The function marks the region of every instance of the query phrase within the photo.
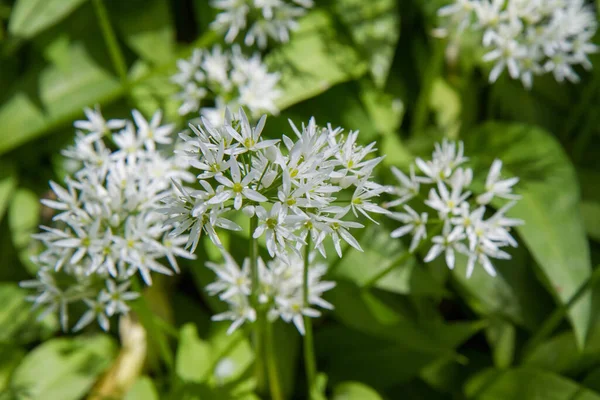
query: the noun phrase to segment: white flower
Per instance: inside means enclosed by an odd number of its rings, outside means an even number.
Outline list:
[[[68,308],[71,303],[84,302],[89,308],[75,325],[74,330],[80,330],[96,319],[103,329],[108,329],[110,316],[127,314],[129,310],[127,303],[138,297],[138,293],[128,291],[132,276],[138,273],[147,284],[152,284],[151,271],[171,275],[171,270],[162,264],[162,259],[167,258],[173,269],[178,270],[175,257],[194,258],[181,245],[189,240],[185,234],[173,241],[166,239],[165,234],[171,227],[166,216],[157,212],[159,201],[170,189],[170,179],[192,180],[193,176],[179,166],[174,158],[163,156],[158,150],[159,145],[171,143],[172,126],[160,126],[160,112],[156,113],[149,124],[137,111],[132,112],[138,128],[131,121],[105,122],[99,112],[88,111],[89,123],[76,123],[77,127],[91,130],[88,135],[79,134],[75,147],[63,153],[68,157],[83,161],[81,169],[65,180],[66,189],[51,181],[50,185],[57,200],[43,200],[44,205],[60,212],[53,219],[59,223],[56,227],[42,227],[42,233],[33,236],[44,244],[43,252],[34,259],[39,268],[35,282],[23,283],[24,287],[35,289],[38,293],[30,298],[37,304],[46,306],[49,312],[59,311],[63,329],[68,330]],[[105,138],[113,140],[119,149],[112,152],[104,142]],[[110,130],[116,127],[126,127],[118,133]],[[103,123],[102,133],[97,134]]]
[[[145,146],[150,151],[154,151],[156,148],[156,144],[168,144],[172,143],[171,135],[174,128],[174,124],[172,124],[161,126],[162,112],[159,110],[155,113],[149,122],[145,119],[139,111],[133,109],[132,113],[138,129],[138,134]]]
[[[419,182],[423,185],[431,185],[428,198],[423,200],[417,192],[406,200],[407,187],[393,188],[388,192],[401,198],[389,202],[391,208],[402,204],[405,212],[392,212],[389,216],[405,224],[391,232],[392,237],[412,236],[409,252],[413,253],[422,242],[427,238],[428,224],[443,225],[441,234],[433,237],[430,241],[431,245],[423,261],[430,262],[444,253],[445,262],[450,269],[454,269],[456,252],[468,255],[467,276],[470,277],[476,264],[480,264],[490,275],[495,276],[495,271],[491,259],[510,259],[510,255],[500,248],[507,246],[517,247],[518,243],[510,232],[510,228],[523,224],[521,220],[507,217],[506,212],[515,205],[515,201],[505,204],[490,217],[484,218],[493,211],[487,206],[495,196],[503,199],[518,200],[520,196],[512,194],[512,188],[518,181],[518,177],[500,181],[502,163],[499,159],[493,162],[486,180],[485,193],[472,197],[469,188],[473,183],[473,171],[467,167],[457,167],[469,160],[464,156],[462,143],[454,144],[444,141],[441,146],[436,144],[431,160],[416,159],[416,164],[426,177],[411,174],[411,180],[401,175],[400,184],[410,187],[415,187],[414,182]],[[415,208],[420,210],[426,207],[437,211],[440,220],[429,220],[427,210],[419,214],[409,205],[403,203],[416,203]]]
[[[445,253],[445,259],[447,264],[450,269],[454,269],[455,259],[454,251],[456,250],[460,252],[466,252],[466,247],[460,241],[466,237],[461,226],[452,227],[450,221],[446,219],[441,236],[435,236],[430,240],[434,243],[424,259],[424,262],[429,262],[435,259],[443,252]]]
[[[281,94],[278,85],[280,78],[279,73],[270,73],[258,54],[248,57],[243,54],[238,46],[234,46],[231,51],[224,51],[218,46],[214,46],[212,52],[196,49],[189,60],[179,60],[177,64],[179,69],[178,73],[172,77],[172,81],[180,87],[181,91],[176,97],[183,101],[178,113],[182,115],[198,112],[216,126],[222,126],[225,122],[226,107],[247,107],[254,118],[264,112],[278,114],[278,109],[275,103]],[[214,106],[210,107],[205,104],[205,99],[214,101]]]
[[[391,186],[390,189],[393,194],[399,198],[386,204],[387,209],[404,204],[415,196],[419,194],[420,184],[416,178],[414,165],[410,165],[410,177],[408,177],[397,168],[392,165],[391,170],[398,181],[399,186]]]
[[[169,216],[167,222],[173,226],[173,238],[190,230],[187,246],[194,250],[204,230],[215,244],[221,247],[216,228],[235,229],[239,227],[222,216],[229,210],[243,210],[245,216],[258,218],[257,227],[251,235],[256,239],[264,235],[270,256],[286,258],[289,250],[296,253],[310,233],[312,246],[325,256],[324,239],[331,238],[337,253],[341,255],[341,240],[360,250],[360,246],[349,230],[364,227],[358,222],[341,220],[351,209],[356,217],[360,215],[371,218],[370,214],[389,212],[376,203],[376,198],[387,189],[371,180],[372,171],[382,158],[371,156],[375,149],[375,143],[364,146],[357,143],[358,131],[344,135],[341,128],[318,127],[314,118],[300,128],[290,123],[297,141],[285,135],[280,139],[265,139],[262,134],[267,118],[260,118],[256,125],[252,125],[242,108],[236,114],[226,113],[225,125],[214,126],[204,118],[199,126],[190,126],[195,135],[181,134],[186,150],[177,153],[181,162],[199,170],[197,181],[202,190],[195,190],[179,185],[175,180],[173,194],[161,200],[165,206],[160,210]],[[338,194],[347,189],[347,193],[337,199]]]
[[[278,202],[272,205],[272,209],[268,212],[261,206],[256,207],[256,214],[259,220],[259,225],[253,234],[253,238],[257,239],[266,232],[266,243],[269,254],[274,257],[278,249],[285,249],[287,241],[297,241],[296,237],[293,235],[291,230],[287,226],[289,222],[300,222],[303,218],[296,216],[288,216],[283,206]]]
[[[470,196],[470,192],[462,192],[463,187],[459,184],[456,184],[451,187],[451,191],[450,193],[443,182],[437,181],[437,192],[434,188],[430,189],[428,200],[425,201],[425,204],[438,211],[440,215],[444,217],[450,214],[458,214],[462,204],[465,199]]]
[[[210,3],[216,9],[221,10],[211,25],[216,30],[226,32],[225,41],[229,43],[233,42],[240,32],[250,25],[244,40],[245,45],[251,46],[256,43],[261,48],[265,48],[269,37],[280,42],[287,42],[289,38],[289,32],[297,28],[297,19],[304,15],[307,9],[313,6],[313,2],[308,0],[214,0]]]
[[[407,213],[393,213],[389,214],[390,217],[405,224],[405,225],[398,228],[391,233],[391,237],[398,238],[410,233],[414,234],[413,236],[409,250],[409,252],[414,252],[421,240],[427,237],[427,230],[426,226],[428,217],[428,213],[423,213],[419,214],[406,204],[404,207]]]
[[[295,253],[289,253],[284,257],[279,257],[265,264],[260,258],[256,259],[260,282],[257,293],[260,305],[267,308],[267,315],[272,320],[279,318],[286,322],[293,323],[301,334],[305,333],[303,317],[307,316],[313,318],[319,317],[321,313],[316,307],[327,309],[333,309],[333,305],[323,299],[323,294],[334,287],[336,283],[322,280],[328,270],[324,264],[315,263],[313,255],[309,255],[309,266],[306,284],[308,289],[307,302],[304,301],[304,260]],[[247,257],[241,269],[229,253],[222,253],[226,262],[222,265],[209,262],[207,266],[217,272],[217,280],[207,287],[210,295],[219,295],[219,298],[227,303],[230,309],[223,313],[212,317],[213,321],[228,320],[234,321],[227,332],[231,333],[245,322],[253,322],[256,318],[256,311],[251,301],[250,278],[250,261]]]
[[[579,64],[587,69],[591,68],[591,63],[587,55],[598,52],[598,47],[592,43],[597,27],[597,20],[593,7],[580,0],[562,1],[487,0],[483,1],[465,0],[456,0],[453,4],[440,9],[438,13],[442,18],[449,18],[445,32],[452,31],[457,38],[468,25],[481,34],[481,44],[489,51],[481,58],[485,62],[495,61],[489,77],[490,82],[495,82],[504,69],[508,69],[511,78],[521,80],[525,88],[531,89],[534,76],[541,75],[547,72],[552,73],[558,82],[569,80],[576,83],[580,80],[574,68]]]
[[[251,291],[250,270],[250,259],[245,258],[242,269],[228,253],[224,253],[225,264],[218,264],[207,261],[206,266],[213,270],[217,276],[217,281],[206,286],[206,290],[212,295],[219,294],[220,300],[226,300],[238,296],[250,296]]]
[[[88,120],[81,120],[74,123],[75,128],[82,130],[87,131],[88,135],[86,137],[89,142],[99,139],[115,130],[122,129],[125,125],[125,120],[115,119],[106,121],[103,117],[98,106],[96,106],[95,111],[85,107],[84,112]]]
[[[265,202],[269,199],[255,190],[252,189],[248,186],[255,180],[256,176],[255,171],[251,171],[242,179],[237,159],[233,158],[230,161],[230,168],[232,180],[222,175],[215,176],[215,179],[220,183],[228,188],[223,191],[223,193],[229,195],[225,200],[231,197],[234,197],[234,208],[237,210],[241,209],[243,196],[250,200],[258,202]]]
[[[245,322],[252,322],[256,321],[256,310],[250,306],[248,298],[243,296],[237,296],[229,301],[230,310],[224,312],[213,316],[211,320],[218,321],[229,320],[233,322],[228,329],[226,334],[231,334]]]
[[[517,200],[522,197],[518,195],[512,194],[513,186],[520,180],[516,177],[511,178],[504,180],[500,180],[500,175],[502,167],[502,161],[497,159],[493,163],[488,174],[485,185],[485,193],[477,197],[477,202],[480,204],[489,204],[494,197],[498,197],[511,200]]]

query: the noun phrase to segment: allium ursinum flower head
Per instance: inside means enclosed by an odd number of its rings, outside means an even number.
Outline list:
[[[232,50],[223,52],[219,46],[215,46],[211,51],[196,49],[189,60],[178,60],[178,66],[179,72],[172,77],[173,82],[180,86],[182,91],[176,96],[183,101],[179,111],[182,115],[199,112],[215,125],[222,124],[226,106],[238,108],[242,106],[250,110],[253,116],[257,116],[265,112],[276,114],[278,110],[274,101],[281,95],[277,87],[280,77],[279,73],[270,73],[258,53],[249,58],[243,54],[238,46],[234,46]],[[207,100],[214,102],[214,107],[205,106]]]
[[[551,72],[559,83],[566,79],[576,83],[580,79],[574,70],[574,66],[581,65],[587,69],[593,67],[587,55],[598,51],[598,46],[592,43],[597,27],[595,10],[583,0],[455,0],[452,4],[441,8],[437,13],[442,17],[447,18],[447,27],[456,35],[469,28],[481,33],[482,44],[488,51],[482,59],[486,62],[495,62],[488,79],[494,83],[506,68],[511,78],[520,79],[526,88],[532,88],[533,76]]]
[[[191,254],[181,247],[188,241],[185,236],[174,238],[168,236],[169,226],[165,226],[166,216],[155,211],[161,196],[171,190],[171,180],[193,180],[194,176],[177,164],[175,158],[165,156],[156,149],[161,145],[171,143],[173,126],[161,124],[161,115],[158,111],[149,122],[137,111],[133,111],[134,121],[110,120],[106,122],[99,111],[85,110],[90,121],[78,121],[74,124],[79,129],[75,145],[64,152],[67,157],[82,162],[82,168],[71,177],[66,178],[64,187],[54,182],[50,182],[55,199],[43,199],[42,203],[56,212],[52,227],[41,226],[43,232],[33,236],[44,244],[45,250],[33,259],[40,268],[36,280],[22,282],[22,286],[36,289],[37,294],[31,297],[36,306],[60,311],[63,330],[68,328],[68,304],[83,301],[89,308],[73,329],[80,330],[95,319],[104,330],[109,328],[109,316],[128,313],[127,302],[138,297],[137,293],[129,291],[131,277],[139,273],[146,284],[151,285],[151,272],[172,275],[172,270],[178,271],[176,257],[193,258]],[[169,263],[171,269],[164,265],[163,259]]]
[[[285,322],[292,322],[301,334],[305,333],[303,316],[318,317],[322,314],[317,308],[333,309],[333,305],[323,299],[323,294],[334,287],[336,283],[322,280],[326,272],[327,268],[325,264],[314,262],[314,253],[310,257],[307,285],[309,295],[305,306],[303,286],[304,260],[293,252],[286,257],[286,261],[280,258],[270,261],[266,265],[262,259],[258,258],[258,266],[260,285],[258,292],[259,307],[263,307],[271,321],[281,318]],[[218,296],[229,305],[229,311],[213,316],[213,320],[228,320],[233,321],[227,333],[232,332],[246,322],[255,322],[257,311],[251,304],[251,281],[250,260],[246,257],[241,268],[229,253],[224,252],[224,263],[220,264],[210,262],[206,265],[217,274],[217,280],[206,288],[209,294]]]
[[[361,249],[349,230],[363,226],[359,223],[347,219],[351,217],[368,216],[373,213],[384,214],[388,212],[376,204],[376,198],[386,189],[371,180],[372,171],[382,158],[371,155],[376,151],[374,142],[364,147],[357,143],[358,132],[343,133],[341,128],[319,127],[313,118],[300,128],[291,123],[293,136],[282,136],[281,140],[265,140],[262,134],[266,118],[262,117],[254,127],[241,108],[235,117],[228,112],[225,125],[215,127],[205,118],[199,126],[190,125],[194,135],[180,134],[186,143],[186,150],[179,152],[179,156],[198,172],[198,185],[193,189],[176,184],[173,196],[165,198],[163,210],[169,217],[168,223],[176,227],[171,234],[175,237],[190,230],[186,247],[194,251],[203,232],[207,234],[215,245],[222,247],[216,229],[240,230],[228,217],[229,213],[240,210],[257,219],[257,228],[252,234],[254,238],[265,237],[269,255],[284,258],[310,235],[312,246],[325,255],[324,240],[330,236],[337,252],[341,257],[341,240],[356,248]]]
[[[448,267],[453,269],[455,264],[455,251],[468,256],[467,277],[471,276],[476,263],[480,264],[489,275],[495,276],[496,272],[490,259],[509,259],[510,255],[501,249],[506,246],[517,247],[517,243],[510,233],[511,227],[523,224],[521,220],[506,217],[506,213],[521,197],[512,193],[513,187],[518,181],[517,177],[501,179],[502,162],[498,159],[493,162],[486,179],[484,193],[478,196],[473,196],[470,190],[474,171],[463,165],[469,161],[464,155],[463,143],[444,140],[441,144],[436,144],[431,160],[416,159],[415,165],[411,165],[409,177],[392,166],[392,171],[398,180],[398,186],[389,188],[389,192],[398,198],[386,204],[387,209],[397,209],[388,216],[404,224],[392,232],[391,237],[412,236],[409,252],[414,253],[418,247],[425,245],[430,246],[424,261],[429,262],[443,254]],[[489,205],[494,198],[510,200],[495,213]],[[419,213],[414,209],[425,210]]]
[[[242,31],[246,31],[244,39],[245,45],[250,46],[256,44],[261,48],[266,48],[269,37],[278,42],[285,42],[289,41],[290,32],[298,28],[297,20],[306,13],[307,9],[313,6],[313,0],[212,0],[211,5],[220,11],[215,20],[211,23],[212,28],[218,31],[226,32],[225,41],[231,44]]]

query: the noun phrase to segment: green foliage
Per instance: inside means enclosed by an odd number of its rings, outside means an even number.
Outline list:
[[[105,335],[89,337],[81,337],[72,339],[62,338],[52,339],[42,344],[30,352],[13,372],[9,385],[11,389],[25,394],[26,398],[32,399],[65,400],[75,400],[80,398],[89,391],[97,378],[108,366],[114,355],[116,346],[113,339]]]
[[[30,38],[36,35],[45,29],[50,27],[60,21],[72,12],[86,0],[18,0],[15,5],[11,15],[9,26],[9,32],[17,37]]]
[[[467,31],[461,49],[447,48],[447,42],[430,37],[437,9],[448,0],[322,0],[303,18],[289,43],[271,46],[263,55],[270,70],[281,73],[280,115],[269,116],[265,136],[292,135],[287,118],[299,124],[314,115],[320,125],[330,122],[350,130],[360,129],[362,144],[377,141],[378,154],[386,157],[377,172],[379,181],[393,185],[390,165],[406,171],[415,158],[431,153],[433,143],[444,137],[463,140],[476,172],[475,186],[483,192],[487,169],[495,158],[503,160],[503,175],[521,178],[515,189],[523,197],[508,214],[527,222],[513,231],[520,247],[509,250],[513,259],[494,262],[498,275],[492,278],[479,267],[466,279],[466,257],[459,255],[453,272],[440,260],[425,264],[421,250],[407,256],[408,241],[389,237],[399,223],[381,218],[356,234],[365,252],[346,247],[341,260],[328,248],[329,278],[338,284],[326,297],[336,307],[314,322],[319,376],[311,400],[455,399],[600,400],[600,334],[598,270],[592,266],[600,264],[600,140],[597,112],[600,102],[600,57],[593,55],[594,70],[580,71],[581,85],[558,84],[551,78],[537,79],[531,92],[504,76],[494,85],[487,84],[488,67],[477,61],[475,42]],[[106,116],[122,118],[135,108],[148,115],[161,107],[167,120],[183,130],[188,122],[177,114],[176,87],[169,81],[179,58],[188,57],[195,47],[227,46],[219,35],[207,29],[215,14],[207,1],[149,0],[106,1],[64,0],[0,0],[0,311],[0,399],[72,400],[87,398],[93,386],[117,358],[117,337],[122,338],[121,358],[126,348],[123,332],[61,334],[54,314],[39,320],[19,283],[36,271],[29,258],[39,251],[30,238],[40,224],[51,224],[52,216],[38,201],[48,196],[48,179],[59,181],[70,168],[56,154],[73,140],[72,122],[83,115],[82,108],[100,106]],[[125,399],[254,400],[265,397],[264,384],[255,377],[256,355],[247,331],[226,335],[226,323],[210,322],[210,316],[223,311],[223,304],[203,289],[215,276],[203,263],[218,260],[219,252],[200,243],[197,260],[182,262],[181,276],[158,282],[132,310],[147,332],[147,361],[143,371],[127,382]],[[277,368],[286,398],[307,398],[300,337],[293,327],[279,323],[274,326]],[[248,254],[247,228],[222,236],[223,242],[236,258]],[[106,9],[105,17],[98,16],[98,3]]]

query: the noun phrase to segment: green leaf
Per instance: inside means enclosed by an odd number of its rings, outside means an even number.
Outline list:
[[[117,80],[95,62],[82,42],[71,43],[69,55],[70,59],[69,68],[65,70],[56,65],[48,64],[40,71],[33,69],[9,91],[7,101],[0,106],[0,125],[4,127],[0,135],[0,155],[24,143],[40,136],[61,125],[68,124],[81,113],[83,107],[105,102],[117,97],[122,93],[122,89]]]
[[[382,397],[373,389],[366,385],[359,382],[343,382],[345,383],[338,384],[334,390],[332,400],[382,400]]]
[[[271,71],[280,71],[282,75],[280,84],[283,94],[278,100],[277,104],[280,109],[284,109],[292,105],[320,94],[336,84],[357,78],[366,72],[366,64],[351,46],[340,39],[331,16],[321,10],[314,10],[301,19],[299,29],[295,32],[291,41],[270,53],[265,60]]]
[[[492,318],[489,326],[485,329],[486,336],[492,348],[492,354],[495,366],[499,368],[508,368],[513,362],[515,352],[516,328],[513,324],[501,318]]]
[[[129,0],[117,2],[108,2],[108,6],[116,25],[128,46],[144,59],[157,64],[164,64],[174,58],[175,31],[168,2],[160,0]]]
[[[192,324],[185,324],[181,330],[175,365],[175,369],[178,376],[185,381],[195,382],[199,383],[206,379],[211,371],[209,371],[211,363],[211,353],[210,345],[206,342],[198,337],[196,327]]]
[[[18,251],[22,251],[27,247],[31,240],[31,234],[37,231],[40,217],[40,205],[38,196],[30,190],[21,188],[14,195],[9,207],[8,217],[10,229],[13,237],[13,242]]]
[[[364,382],[378,390],[382,390],[411,380],[424,368],[441,357],[450,357],[455,358],[454,349],[480,329],[482,324],[476,323],[453,324],[424,327],[415,331],[413,327],[407,328],[401,322],[393,329],[389,329],[389,336],[375,335],[363,333],[354,328],[350,329],[342,326],[329,326],[318,331],[315,340],[320,367],[329,377],[332,384],[352,380]],[[366,322],[359,315],[357,323]]]
[[[401,124],[405,109],[404,104],[401,99],[376,87],[370,79],[360,79],[360,98],[371,119],[377,133],[394,135]]]
[[[503,400],[508,399],[531,400],[600,400],[600,396],[570,380],[553,373],[529,368],[520,368],[505,371],[489,370],[477,375],[468,382],[466,388],[466,393],[469,399],[480,400]]]
[[[456,266],[452,272],[458,291],[473,310],[482,315],[505,319],[533,331],[543,322],[544,316],[550,312],[553,305],[552,300],[537,281],[531,268],[527,253],[523,248],[509,250],[512,256],[512,260],[493,260],[497,274],[494,278],[488,274],[480,266],[476,266],[471,277],[467,278],[466,273],[467,257],[461,254],[456,254]],[[434,263],[443,261],[434,260]]]
[[[380,88],[384,86],[393,60],[397,42],[400,34],[400,13],[398,9],[396,0],[339,0],[334,3],[334,10],[354,42],[355,47],[359,49],[364,58],[368,59],[370,72],[376,85]]]
[[[331,273],[336,280],[343,279],[351,281],[360,287],[384,270],[398,257],[403,255],[407,251],[400,240],[391,238],[390,232],[380,225],[373,224],[365,228],[365,232],[360,232],[362,252],[349,247],[341,260],[334,261],[336,265]],[[429,295],[440,296],[444,291],[443,283],[435,280],[426,268],[417,263],[414,257],[410,257],[404,264],[399,265],[384,277],[378,280],[374,287],[402,294]],[[357,265],[365,266],[357,269]]]
[[[16,170],[13,165],[6,162],[0,161],[0,221],[1,221],[14,193],[17,183],[18,178],[17,177]]]
[[[25,38],[30,38],[47,28],[57,23],[70,14],[86,0],[17,0],[11,15],[8,28],[9,32],[14,35]]]
[[[155,386],[153,382],[150,378],[146,376],[141,376],[135,383],[125,396],[123,400],[159,400],[159,395],[156,390]]]
[[[600,242],[600,203],[593,202],[589,201],[581,201],[581,212],[583,219],[586,231],[589,236],[596,241]]]
[[[518,232],[539,266],[550,292],[562,303],[566,303],[577,290],[591,276],[591,264],[588,244],[579,206],[579,188],[575,171],[570,161],[558,142],[546,131],[530,126],[515,124],[487,123],[471,134],[465,142],[467,151],[478,158],[480,171],[490,165],[494,157],[504,161],[503,174],[508,175],[519,176],[520,180],[515,191],[523,197],[510,211],[509,216],[525,220],[525,224],[516,228]],[[579,345],[583,347],[590,322],[591,294],[586,294],[572,307],[569,314]]]
[[[67,338],[52,339],[42,344],[29,353],[14,372],[11,382],[12,388],[21,388],[27,392],[30,400],[77,400],[87,393],[98,377],[110,364],[116,354],[116,345],[113,339],[107,335],[98,335],[89,337]]]
[[[25,351],[21,348],[10,345],[0,345],[0,393],[2,393],[8,389],[10,383],[10,379],[14,370],[23,358],[25,355]]]

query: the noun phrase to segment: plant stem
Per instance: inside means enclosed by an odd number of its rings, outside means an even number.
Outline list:
[[[127,67],[123,53],[119,45],[114,31],[112,27],[105,7],[102,0],[94,0],[93,2],[98,21],[114,67],[123,84],[127,86]]]
[[[525,344],[523,352],[523,357],[526,357],[533,352],[533,350],[555,331],[572,306],[574,306],[580,298],[595,286],[600,280],[600,266],[595,268],[592,274],[579,288],[566,303],[563,304],[556,308],[549,317],[545,320],[540,328],[534,336]]]
[[[422,81],[421,90],[416,103],[412,118],[411,135],[412,136],[422,133],[423,130],[427,122],[430,99],[432,92],[435,79],[439,76],[444,60],[445,42],[438,39],[436,39],[433,45],[431,58],[426,68]]]
[[[271,400],[283,400],[283,395],[278,376],[278,372],[275,347],[274,344],[273,323],[266,320],[266,318],[262,320],[265,322],[265,338],[266,344],[265,348],[266,352],[267,370],[268,371]]]
[[[303,319],[305,329],[305,333],[303,337],[304,345],[304,359],[308,393],[308,397],[312,399],[312,393],[314,389],[314,384],[316,377],[316,364],[313,340],[313,335],[312,322],[311,318],[305,315]],[[311,239],[310,233],[307,237],[304,256],[303,291],[303,306],[307,309],[309,306],[309,287],[308,283],[309,277],[309,259]]]
[[[250,238],[249,257],[250,261],[252,289],[251,294],[251,305],[256,311],[256,321],[253,328],[253,338],[255,353],[255,371],[257,383],[257,387],[260,392],[264,391],[266,386],[265,368],[264,361],[264,319],[263,314],[260,308],[259,299],[260,280],[257,261],[258,255],[258,243],[253,234],[258,225],[258,218],[254,215],[250,221]]]

